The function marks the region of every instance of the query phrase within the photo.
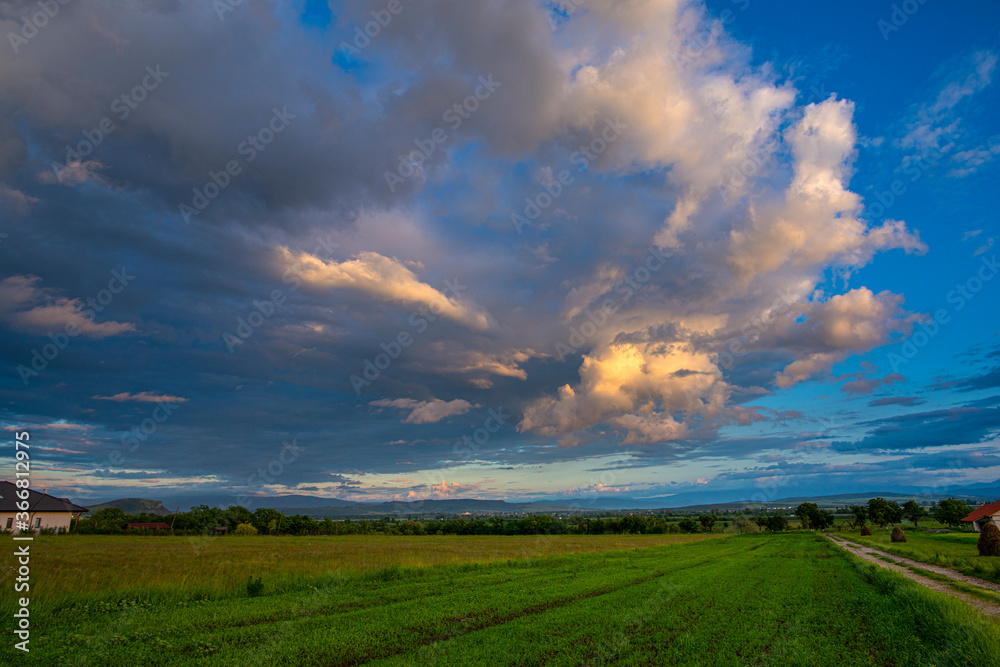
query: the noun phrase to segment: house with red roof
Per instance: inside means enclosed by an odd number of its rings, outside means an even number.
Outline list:
[[[983,505],[973,511],[966,517],[961,520],[964,522],[971,522],[975,532],[981,532],[983,528],[987,523],[991,522],[1000,527],[1000,501]]]

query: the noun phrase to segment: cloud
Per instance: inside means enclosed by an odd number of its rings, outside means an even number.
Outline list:
[[[40,287],[41,278],[33,275],[15,275],[0,281],[0,320],[16,330],[42,334],[52,333],[65,329],[74,329],[84,336],[99,339],[137,331],[134,324],[112,321],[94,322],[96,312],[80,299],[57,296],[54,290]]]
[[[429,401],[418,401],[414,399],[402,398],[398,399],[382,399],[370,402],[369,405],[380,407],[390,407],[410,410],[409,415],[402,421],[405,423],[418,424],[435,423],[452,416],[464,414],[476,406],[462,399],[457,399],[450,401],[445,401],[438,399],[433,399]]]
[[[775,342],[807,353],[787,366],[774,377],[778,387],[786,388],[810,378],[853,353],[865,351],[888,342],[892,334],[908,334],[917,316],[907,314],[902,308],[903,297],[886,291],[876,294],[867,288],[858,288],[843,294],[834,296],[825,301],[813,301],[804,308],[802,314],[793,321],[786,317],[774,331],[767,334]],[[864,388],[863,384],[852,385],[847,391]]]
[[[875,450],[889,451],[918,449],[980,443],[994,437],[1000,427],[1000,409],[993,407],[981,407],[962,406],[945,409],[912,413],[880,419],[869,423],[873,428],[863,437],[855,441],[836,441],[832,443],[834,450],[842,452],[852,451],[863,452]]]
[[[750,225],[731,231],[730,264],[745,281],[788,265],[805,267],[830,264],[857,266],[867,263],[876,251],[899,248],[909,252],[925,252],[927,248],[916,235],[907,230],[904,223],[890,220],[879,227],[868,229],[860,219],[862,208],[860,196],[846,189],[857,138],[852,120],[853,103],[831,99],[820,103],[808,105],[800,121],[785,132],[785,140],[790,144],[794,160],[794,176],[781,203],[763,201],[750,207]]]
[[[915,107],[911,110],[906,134],[896,143],[903,149],[915,149],[921,153],[935,152],[940,153],[951,151],[961,135],[961,119],[957,115],[956,111],[961,104],[990,85],[997,62],[997,55],[989,51],[976,51],[963,68],[967,73],[954,77],[943,85],[933,100]]]
[[[7,202],[12,205],[15,209],[19,209],[23,210],[29,206],[38,202],[37,198],[29,196],[18,190],[14,189],[3,183],[0,183],[0,202]]]
[[[188,399],[181,397],[162,394],[156,394],[149,392],[141,392],[134,394],[124,392],[109,396],[94,395],[92,399],[120,402],[137,402],[160,403],[186,403]]]
[[[917,406],[926,403],[926,400],[918,397],[909,397],[905,396],[895,397],[884,397],[871,400],[868,404],[869,407],[877,407],[891,405],[897,405],[909,407]]]
[[[285,273],[299,277],[306,286],[316,289],[344,289],[353,290],[382,301],[427,309],[432,314],[439,314],[476,330],[487,330],[490,326],[490,318],[486,313],[464,303],[455,295],[450,297],[418,279],[415,274],[398,260],[368,251],[360,253],[353,259],[340,262],[325,260],[305,252],[294,253],[287,248],[278,249],[280,262]]]
[[[877,388],[905,381],[904,377],[896,373],[893,373],[881,378],[873,377],[864,377],[860,372],[855,375],[855,379],[844,383],[841,387],[841,391],[853,395],[867,395],[873,393]]]

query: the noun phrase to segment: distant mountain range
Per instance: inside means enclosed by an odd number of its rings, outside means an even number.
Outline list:
[[[363,503],[309,495],[288,495],[247,499],[230,495],[224,496],[180,497],[168,498],[165,502],[136,498],[113,500],[89,506],[91,512],[106,507],[119,507],[128,513],[171,514],[178,506],[184,512],[197,505],[224,507],[240,504],[252,510],[262,507],[278,509],[288,514],[303,514],[315,517],[369,517],[391,515],[445,514],[554,513],[575,513],[591,511],[612,511],[674,509],[685,512],[783,507],[793,507],[803,502],[814,502],[826,508],[865,503],[871,497],[881,497],[901,503],[913,498],[928,504],[954,495],[973,504],[1000,499],[1000,481],[944,488],[935,494],[922,493],[923,489],[903,487],[890,491],[876,491],[821,495],[803,495],[764,500],[732,500],[719,502],[719,493],[695,492],[649,498],[620,497],[558,498],[527,502],[515,502],[498,500],[457,499],[398,502]]]

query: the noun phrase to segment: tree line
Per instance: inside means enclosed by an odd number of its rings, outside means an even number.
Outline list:
[[[421,535],[447,534],[460,535],[652,534],[713,532],[718,528],[729,528],[729,519],[712,513],[686,516],[675,522],[666,514],[644,514],[593,518],[586,516],[560,518],[545,514],[521,516],[453,517],[414,520],[388,516],[377,519],[346,520],[316,519],[301,514],[285,515],[273,508],[260,508],[254,511],[240,506],[231,506],[225,509],[201,505],[171,516],[144,514],[127,514],[119,508],[103,508],[89,517],[79,519],[72,532],[83,534],[118,534],[155,531],[133,531],[128,528],[128,523],[168,523],[174,534],[189,535],[209,533],[218,527],[235,534],[314,535],[388,534]],[[953,498],[940,501],[928,509],[911,500],[902,505],[882,498],[871,498],[866,505],[849,505],[847,525],[856,530],[869,523],[883,528],[909,519],[915,526],[929,516],[946,525],[955,526],[972,510],[965,502]],[[754,515],[737,512],[733,518],[737,532],[765,530],[777,532],[789,529],[791,523],[782,511],[767,513],[759,512]],[[835,514],[808,502],[799,505],[794,511],[804,529],[824,530],[835,526]]]

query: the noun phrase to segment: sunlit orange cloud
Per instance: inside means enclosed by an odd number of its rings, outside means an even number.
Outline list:
[[[711,480],[713,478],[698,478],[696,481],[697,484],[708,484]]]

